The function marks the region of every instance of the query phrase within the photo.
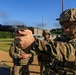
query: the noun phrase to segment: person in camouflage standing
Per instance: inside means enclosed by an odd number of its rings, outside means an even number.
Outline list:
[[[29,65],[31,62],[32,59],[33,61],[33,54],[32,54],[30,50],[29,52],[29,49],[24,50],[18,47],[17,44],[16,44],[13,42],[10,47],[9,54],[12,58],[13,60],[14,65],[12,71],[12,75],[29,75]],[[20,37],[20,35],[21,34],[17,33],[16,37]]]
[[[19,44],[19,47],[22,47],[20,48],[25,49],[29,46],[31,46],[31,49],[35,50],[33,51],[38,51],[38,50],[42,51],[45,50],[46,52],[46,54],[47,52],[49,56],[54,59],[55,63],[54,62],[54,67],[52,72],[50,72],[50,75],[76,75],[76,8],[70,8],[72,9],[68,9],[64,11],[60,14],[60,18],[58,19],[61,26],[64,31],[64,32],[66,36],[65,38],[61,37],[61,39],[57,40],[51,40],[49,41],[51,42],[47,43],[44,41],[38,39],[34,39],[34,38],[31,31],[27,29],[28,30],[20,31],[18,32],[23,35],[25,35],[20,37],[15,37],[14,43],[15,42],[17,44]],[[28,39],[29,41],[26,40]]]
[[[45,52],[47,51],[41,51],[38,55],[38,61],[40,64],[40,71],[41,75],[46,74],[44,75],[48,75],[49,74],[49,70],[51,67],[53,60],[53,59],[49,57],[49,55]],[[43,30],[42,36],[43,34],[44,40],[45,42],[49,43],[50,39],[50,33],[51,35],[50,30]]]

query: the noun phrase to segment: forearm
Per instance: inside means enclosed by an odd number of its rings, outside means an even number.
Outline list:
[[[21,57],[21,55],[13,52],[9,52],[9,55],[14,59],[20,59]]]
[[[46,46],[45,47],[47,48],[45,48],[46,52],[50,53],[50,55],[51,57],[60,61],[76,61],[75,52],[75,50],[71,43],[67,42],[69,43],[65,42],[59,42],[51,41],[50,44],[46,44]]]
[[[67,43],[67,42],[65,43],[64,42],[56,42],[52,40],[49,43],[46,43],[47,42],[41,41],[41,40],[37,40],[36,43],[34,43],[34,45],[33,45],[34,47],[33,47],[35,51],[37,51],[38,52],[39,50],[42,51],[45,50],[50,56],[51,57],[60,61],[76,61],[76,59],[75,59],[76,57],[75,57],[75,50],[74,47],[71,45],[71,43],[70,43],[69,42]],[[36,44],[37,43],[37,44]]]

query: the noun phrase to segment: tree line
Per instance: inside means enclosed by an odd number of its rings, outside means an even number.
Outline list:
[[[12,38],[16,35],[10,32],[0,31],[0,38]]]
[[[51,33],[54,34],[63,34],[64,32],[62,28],[58,28],[50,30]]]
[[[14,38],[16,34],[11,32],[0,31],[0,38]],[[63,30],[61,28],[58,28],[50,30],[51,33],[54,34],[59,34],[63,33]]]

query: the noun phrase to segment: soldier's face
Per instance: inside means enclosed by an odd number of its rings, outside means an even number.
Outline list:
[[[63,28],[65,33],[68,38],[72,38],[73,34],[74,36],[75,30],[75,25],[71,25],[69,26],[70,23],[65,24],[62,28]]]
[[[44,36],[45,39],[49,39],[50,37],[50,36],[47,32]]]

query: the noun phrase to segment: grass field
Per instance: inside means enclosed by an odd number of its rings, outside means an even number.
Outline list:
[[[7,39],[0,39],[0,50],[8,52],[11,44],[13,40],[14,39],[9,38]],[[35,56],[37,54],[33,51],[31,51],[34,53]]]
[[[0,39],[0,50],[2,50],[8,52],[10,47],[11,42],[12,44],[13,39],[9,38],[7,39]]]

